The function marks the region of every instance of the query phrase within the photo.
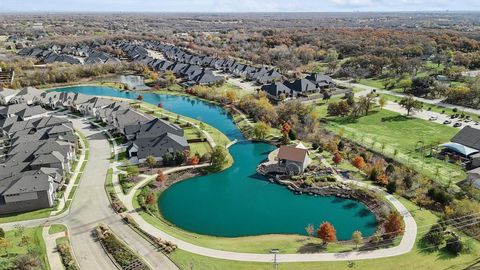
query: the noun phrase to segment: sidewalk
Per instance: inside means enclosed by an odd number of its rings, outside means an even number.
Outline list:
[[[48,233],[50,226],[45,226],[43,227],[42,236],[43,237],[46,247],[46,251],[48,259],[49,264],[51,269],[64,269],[64,267],[61,260],[61,256],[57,250],[56,238],[57,239],[61,237],[66,236],[66,232],[62,232],[56,233],[51,235]]]

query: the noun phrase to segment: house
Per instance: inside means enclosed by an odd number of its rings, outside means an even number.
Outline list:
[[[305,78],[313,83],[318,87],[316,88],[323,89],[333,87],[335,87],[336,84],[335,83],[331,77],[326,75],[316,73],[312,73]]]
[[[278,152],[277,158],[278,162],[278,166],[284,168],[288,174],[295,175],[299,174],[304,172],[304,171],[311,162],[311,161],[308,155],[308,150],[300,144],[296,146],[281,146]]]
[[[316,85],[310,81],[306,79],[298,79],[292,82],[291,82],[287,80],[283,84],[292,90],[298,93],[296,94],[298,95],[306,95],[312,93],[314,93],[318,91],[318,89]]]
[[[56,198],[54,188],[54,180],[50,175],[44,174],[35,174],[31,175],[26,175],[14,176],[1,180],[0,181],[0,212],[3,214],[30,211],[39,209],[53,207],[55,198]]]
[[[150,138],[160,135],[158,134],[170,133],[182,137],[184,136],[184,132],[182,128],[168,121],[156,118],[152,120],[144,123],[138,123],[131,125],[125,126],[124,131],[125,136],[128,140],[132,140],[146,138]]]
[[[480,167],[480,130],[475,128],[469,127],[467,126],[462,129],[451,139],[449,143],[442,144],[440,146],[444,147],[444,153],[452,153],[467,161],[466,162],[466,166],[469,168],[475,168]]]
[[[137,139],[129,142],[127,146],[127,152],[131,162],[134,163],[138,162],[143,163],[148,156],[152,156],[156,158],[158,162],[162,160],[165,154],[173,154],[177,152],[182,152],[190,149],[187,140],[183,137],[168,132],[156,137],[144,138]]]
[[[16,94],[9,102],[10,103],[26,103],[29,105],[33,104],[35,97],[41,96],[40,95],[44,92],[34,87],[25,87]]]
[[[295,98],[297,94],[297,92],[295,92],[280,82],[275,82],[270,84],[266,84],[261,87],[261,90],[265,91],[270,99],[275,100],[273,101],[278,101],[282,99],[282,95],[284,95],[284,98]]]

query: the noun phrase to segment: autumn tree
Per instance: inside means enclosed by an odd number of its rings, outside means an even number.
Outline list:
[[[331,223],[327,222],[323,222],[317,230],[317,234],[318,238],[322,239],[324,244],[326,244],[329,242],[333,242],[337,240],[336,237],[336,231],[334,227]]]
[[[176,77],[173,72],[174,71],[168,70],[167,70],[164,75],[165,81],[166,79],[167,85],[168,87],[173,86],[171,85],[175,84],[177,78]]]
[[[421,110],[423,105],[422,102],[416,100],[413,96],[409,95],[409,96],[404,98],[400,100],[399,105],[400,105],[407,110],[407,116],[409,116],[412,112]]]
[[[338,152],[336,152],[332,158],[332,160],[337,167],[340,163],[341,163],[343,159],[340,153]]]
[[[392,211],[388,216],[383,226],[385,231],[385,233],[388,237],[393,238],[400,235],[404,232],[404,227],[401,215],[396,211]]]
[[[385,174],[381,174],[381,175],[376,178],[378,179],[376,179],[378,184],[382,186],[386,186],[389,182],[389,179],[387,175]]]
[[[161,183],[162,186],[163,184],[166,180],[167,179],[167,175],[164,174],[163,170],[159,169],[161,170],[158,170],[156,180],[157,182]]]
[[[308,224],[307,228],[306,226],[305,229],[306,231],[308,236],[311,236],[309,237],[313,236],[315,230],[313,225],[312,224]]]
[[[238,98],[237,95],[236,91],[232,89],[228,89],[230,90],[227,90],[225,94],[227,99],[230,103],[234,103],[237,99]]]
[[[370,111],[375,102],[375,95],[371,93],[368,94],[364,96],[361,96],[358,100],[358,105],[361,111],[363,111],[365,115],[369,115],[368,114]]]
[[[357,249],[358,249],[358,245],[360,245],[363,241],[363,237],[361,232],[357,230],[353,232],[352,236],[352,240],[354,244],[355,244]]]
[[[153,193],[151,191],[146,197],[145,202],[149,205],[153,205],[155,202],[155,197]]]
[[[358,169],[361,170],[365,167],[366,164],[363,158],[364,157],[358,156],[352,161],[352,165]]]

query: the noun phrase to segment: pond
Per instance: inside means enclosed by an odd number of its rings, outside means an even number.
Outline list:
[[[217,128],[232,140],[236,139],[240,141],[229,149],[235,163],[229,168],[221,172],[192,178],[175,184],[162,193],[158,203],[163,217],[180,228],[197,233],[225,237],[235,237],[268,234],[298,234],[305,235],[305,227],[309,224],[313,224],[317,227],[322,221],[329,221],[335,226],[338,240],[349,240],[354,230],[360,230],[364,236],[370,236],[375,232],[377,224],[375,217],[363,204],[353,200],[318,196],[296,195],[283,186],[271,183],[255,172],[256,167],[275,147],[265,143],[255,143],[245,140],[227,112],[218,106],[191,97],[146,93],[142,93],[144,101],[155,105],[161,102],[164,108],[175,113],[201,120]],[[136,99],[139,93],[120,91],[105,87],[82,86],[58,89],[54,91],[76,92],[96,96],[106,96]]]

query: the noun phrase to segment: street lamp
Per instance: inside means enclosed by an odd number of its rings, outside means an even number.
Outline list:
[[[271,248],[270,253],[273,253],[274,255],[274,260],[273,262],[274,266],[274,270],[277,270],[278,268],[277,258],[275,257],[277,257],[277,253],[279,253],[279,249],[272,249]]]

